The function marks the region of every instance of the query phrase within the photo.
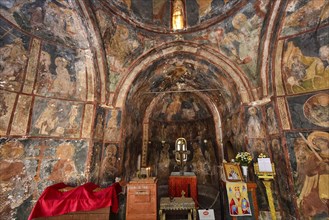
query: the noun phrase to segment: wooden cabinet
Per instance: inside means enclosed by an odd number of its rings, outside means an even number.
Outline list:
[[[148,220],[157,220],[157,178],[147,178],[145,179],[138,179],[130,181],[127,185],[127,193],[126,216],[126,220],[135,220],[139,219]]]

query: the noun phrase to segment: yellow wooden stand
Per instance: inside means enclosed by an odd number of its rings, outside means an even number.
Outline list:
[[[258,163],[254,163],[254,170],[259,179],[261,179],[266,189],[266,192],[269,204],[270,211],[272,220],[276,220],[276,214],[273,197],[272,194],[271,184],[273,179],[274,179],[275,173],[275,168],[273,163],[271,163],[272,167],[272,172],[260,172]]]

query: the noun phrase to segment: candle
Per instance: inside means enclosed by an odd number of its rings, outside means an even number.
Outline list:
[[[141,156],[139,153],[137,161],[137,170],[140,170],[141,164]]]
[[[150,177],[150,167],[147,167],[146,169],[147,173],[147,177]]]

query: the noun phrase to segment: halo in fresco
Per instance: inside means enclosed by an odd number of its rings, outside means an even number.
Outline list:
[[[329,94],[325,93],[320,93],[309,98],[305,103],[303,107],[303,111],[306,118],[312,123],[319,126],[324,127],[329,127]]]

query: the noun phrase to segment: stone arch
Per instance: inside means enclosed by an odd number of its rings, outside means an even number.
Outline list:
[[[211,112],[212,113],[215,126],[216,136],[216,143],[219,149],[217,149],[219,153],[219,155],[217,155],[220,160],[224,160],[224,152],[222,140],[222,119],[221,121],[222,116],[221,116],[217,107],[214,103],[209,97],[199,92],[194,93],[201,98],[203,100],[204,100]],[[143,122],[143,129],[144,125],[148,125],[150,116],[153,110],[153,109],[158,102],[160,100],[164,97],[165,93],[161,93],[152,100],[150,104],[147,108],[144,115]],[[144,136],[144,130],[143,131],[143,139],[142,144],[143,142],[143,148],[147,147],[148,143],[147,136]]]
[[[165,59],[166,57],[175,53],[181,53],[192,54],[197,57],[201,58],[213,64],[220,69],[230,77],[234,81],[237,86],[239,94],[243,103],[248,103],[258,99],[257,94],[250,92],[254,90],[249,83],[247,78],[241,69],[235,64],[231,61],[225,56],[217,51],[206,48],[196,44],[177,41],[154,49],[139,57],[132,65],[128,70],[127,74],[120,82],[117,88],[113,98],[110,103],[113,107],[122,108],[124,107],[124,101],[129,91],[130,86],[142,71],[152,63],[160,59]]]

